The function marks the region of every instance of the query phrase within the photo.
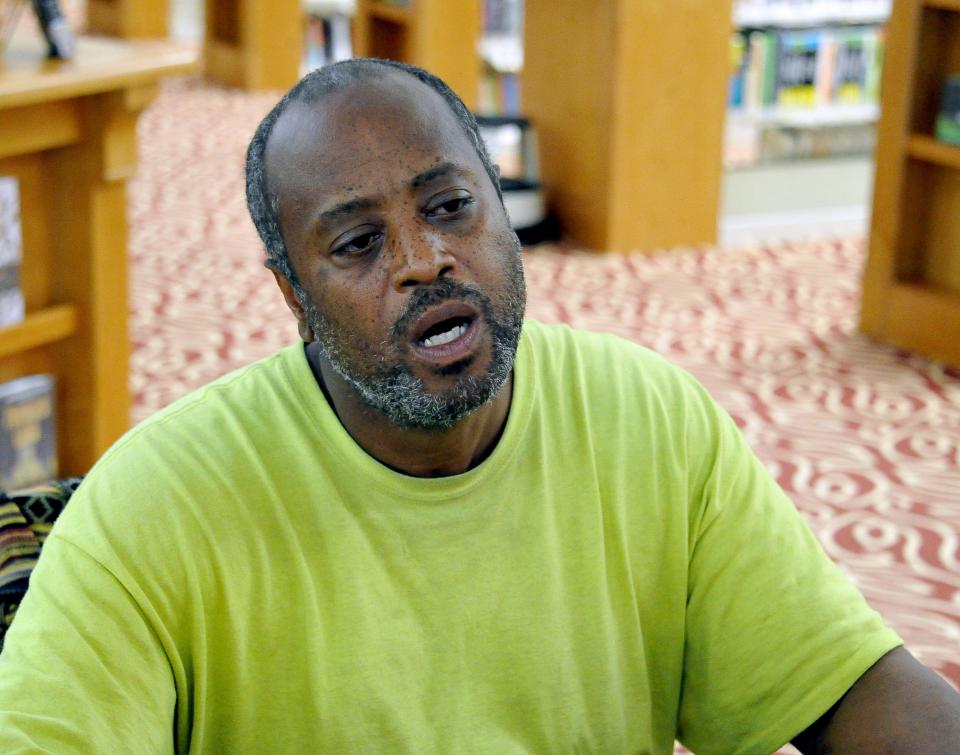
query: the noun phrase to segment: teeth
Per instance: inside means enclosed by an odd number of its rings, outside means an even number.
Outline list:
[[[466,324],[460,324],[447,331],[437,334],[424,340],[423,344],[428,347],[433,347],[447,344],[455,340],[465,333],[467,329]]]

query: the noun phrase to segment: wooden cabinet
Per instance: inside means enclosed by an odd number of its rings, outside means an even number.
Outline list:
[[[374,0],[358,0],[354,24],[354,47],[356,55],[399,60],[423,67],[441,78],[472,108],[476,105],[480,76],[480,61],[476,51],[481,29],[481,0],[413,0],[403,5]]]
[[[195,54],[162,42],[124,42],[117,40],[80,38],[75,60],[65,63],[44,60],[45,47],[38,43],[16,46],[6,52],[0,74],[0,175],[14,175],[19,181],[23,240],[22,285],[27,313],[23,323],[0,330],[0,382],[33,373],[50,373],[56,377],[58,454],[61,475],[82,474],[129,425],[128,359],[126,181],[134,172],[137,159],[135,126],[139,112],[154,98],[157,80],[164,75],[189,71],[195,66]]]
[[[932,136],[945,76],[960,72],[960,0],[895,0],[890,23],[882,89],[875,186],[868,259],[863,278],[861,329],[870,336],[960,366],[960,148],[939,142]]]

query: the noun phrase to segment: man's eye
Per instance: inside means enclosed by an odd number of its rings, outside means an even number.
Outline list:
[[[447,217],[455,215],[459,213],[474,202],[473,198],[468,195],[457,195],[445,199],[431,207],[426,213],[433,217]]]
[[[335,248],[331,253],[336,256],[360,256],[370,251],[378,242],[381,237],[380,232],[368,232],[355,237]]]

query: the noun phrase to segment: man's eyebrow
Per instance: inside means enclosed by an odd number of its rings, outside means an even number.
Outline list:
[[[425,171],[418,174],[411,179],[410,184],[411,188],[417,188],[439,177],[445,176],[452,173],[467,174],[470,172],[451,162],[444,162]]]
[[[340,203],[320,213],[318,220],[318,225],[322,227],[331,225],[344,216],[349,215],[359,210],[364,210],[377,207],[381,204],[378,199],[370,197],[360,197]]]

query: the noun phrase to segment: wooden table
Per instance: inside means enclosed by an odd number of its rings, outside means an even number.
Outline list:
[[[21,280],[28,315],[22,324],[0,330],[0,382],[31,373],[50,373],[56,377],[58,454],[61,475],[83,473],[129,427],[126,182],[135,172],[137,157],[135,126],[139,113],[155,97],[159,78],[196,69],[196,52],[168,43],[81,38],[73,62],[45,61],[40,40],[15,41],[0,66],[0,175],[13,175],[19,179],[23,244]]]

